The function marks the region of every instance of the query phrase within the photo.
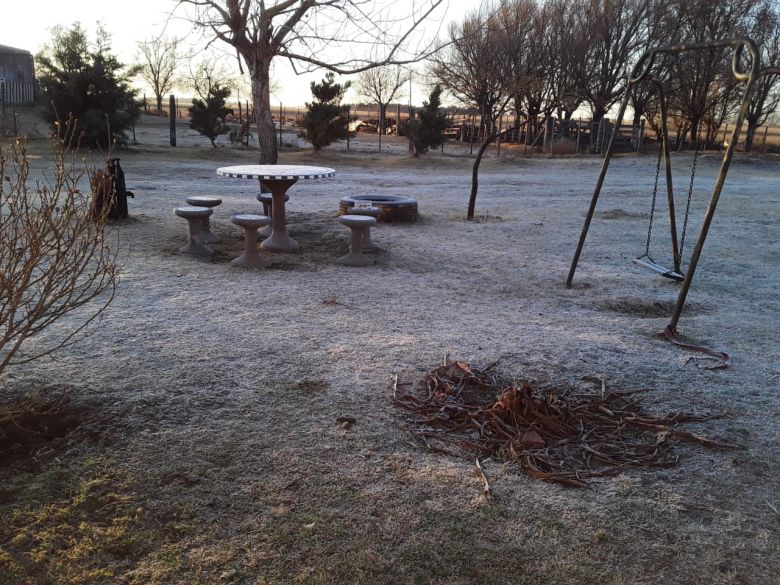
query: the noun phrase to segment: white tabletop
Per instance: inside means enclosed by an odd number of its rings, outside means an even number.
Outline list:
[[[217,169],[217,175],[221,176],[237,178],[271,180],[314,179],[332,177],[335,175],[335,170],[331,168],[300,165],[240,165],[238,166],[222,167]]]

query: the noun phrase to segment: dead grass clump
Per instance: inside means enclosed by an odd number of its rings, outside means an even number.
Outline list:
[[[577,394],[572,391],[535,388],[529,384],[518,386],[500,379],[495,372],[495,364],[482,370],[457,361],[439,367],[426,374],[414,393],[395,394],[396,402],[411,413],[409,419],[415,426],[415,433],[430,450],[455,455],[474,454],[496,457],[517,462],[530,477],[582,487],[592,478],[614,474],[631,467],[667,467],[678,463],[672,448],[681,440],[718,448],[735,448],[677,428],[678,423],[707,421],[716,416],[672,412],[659,416],[646,413],[630,392],[603,392],[596,394]]]

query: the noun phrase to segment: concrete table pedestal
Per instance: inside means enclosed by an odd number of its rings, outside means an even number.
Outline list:
[[[332,168],[297,165],[241,165],[243,166],[223,167],[217,169],[218,176],[258,179],[271,193],[272,201],[272,230],[270,236],[262,242],[260,246],[263,250],[279,252],[294,252],[299,250],[299,244],[287,234],[286,223],[285,198],[288,189],[299,180],[331,177],[336,174]]]

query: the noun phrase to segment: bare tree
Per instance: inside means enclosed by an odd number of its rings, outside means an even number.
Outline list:
[[[184,85],[191,90],[202,100],[206,100],[216,87],[226,88],[232,90],[236,89],[235,74],[227,67],[223,61],[215,57],[206,55],[201,58],[198,62],[194,63],[191,60],[188,72],[183,81]]]
[[[488,134],[492,131],[498,117],[503,114],[516,94],[512,71],[512,64],[506,31],[494,10],[488,7],[470,14],[460,23],[451,23],[449,30],[449,42],[447,47],[432,59],[431,74],[440,85],[459,102],[468,107],[476,107],[480,114],[482,124]]]
[[[12,143],[10,157],[0,149],[0,176],[5,177],[0,186],[0,299],[0,374],[9,366],[29,362],[79,340],[89,324],[100,316],[114,297],[118,280],[115,258],[106,241],[106,224],[110,206],[97,213],[92,207],[89,195],[79,191],[79,182],[87,172],[86,166],[77,167],[75,150],[69,150],[68,145],[76,143],[75,122],[59,126],[61,134],[53,138],[55,153],[52,178],[30,184],[27,151],[23,142]],[[44,336],[27,351],[27,341],[52,327],[56,322],[58,326],[53,334]]]
[[[163,97],[172,90],[176,82],[176,74],[182,58],[179,48],[179,39],[167,39],[159,37],[138,44],[139,53],[143,62],[139,74],[153,90],[155,97],[158,115],[162,112]]]
[[[509,34],[513,20],[510,14],[501,19],[501,8],[507,5],[501,4],[498,11],[489,6],[483,6],[481,10],[471,13],[460,23],[451,23],[449,30],[449,45],[432,60],[431,73],[438,83],[462,104],[478,108],[484,130],[484,138],[475,160],[472,173],[472,185],[466,219],[473,220],[478,189],[478,173],[481,160],[488,145],[497,137],[497,119],[504,114],[517,95],[516,78],[513,74],[513,68],[516,64],[508,48],[513,42]]]
[[[753,92],[745,119],[747,123],[747,133],[745,141],[745,151],[751,152],[757,128],[765,123],[767,119],[780,105],[780,86],[777,75],[769,74],[761,77],[756,84]],[[754,20],[753,36],[761,52],[761,62],[763,66],[780,66],[780,8],[773,0],[767,0],[757,9]]]
[[[241,0],[175,0],[178,7],[187,12],[187,18],[213,38],[232,46],[248,70],[257,121],[261,163],[277,163],[278,154],[270,102],[270,68],[275,59],[287,59],[299,71],[318,67],[340,74],[353,74],[381,65],[408,63],[427,53],[426,47],[417,46],[412,54],[404,51],[422,22],[446,1],[428,0],[414,5],[409,15],[398,16],[391,0],[271,0],[267,1]]]
[[[377,102],[379,109],[379,124],[378,131],[380,135],[380,149],[381,147],[381,135],[386,132],[386,112],[389,105],[394,99],[401,97],[403,87],[409,79],[410,75],[400,65],[389,67],[379,67],[362,72],[359,76],[356,85],[357,90],[359,95],[371,101]]]
[[[728,48],[682,53],[673,61],[671,74],[670,111],[679,113],[684,121],[683,127],[689,133],[691,143],[697,143],[702,129],[702,124],[706,126],[707,134],[714,135],[740,95],[735,90],[735,81],[732,76]],[[668,42],[697,43],[738,36],[747,32],[749,16],[758,4],[758,0],[732,0],[721,2],[713,2],[705,0],[667,0],[665,12],[667,27],[677,32],[673,35],[667,35]]]
[[[585,0],[581,5],[579,16],[582,22],[581,29],[588,41],[584,48],[586,56],[585,66],[577,70],[577,88],[585,102],[590,105],[592,116],[592,126],[591,135],[596,136],[600,122],[625,91],[629,67],[639,50],[645,46],[644,38],[648,3],[644,0]],[[598,148],[597,141],[591,140],[591,150]]]

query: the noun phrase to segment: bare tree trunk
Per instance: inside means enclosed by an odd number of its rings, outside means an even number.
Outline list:
[[[163,97],[161,94],[155,94],[155,96],[157,107],[157,113],[158,115],[162,115],[162,111]]]
[[[468,207],[467,216],[467,220],[472,220],[474,217],[476,201],[478,189],[478,173],[480,164],[485,151],[492,140],[497,136],[495,132],[486,137],[479,150],[473,167],[472,178],[472,185]]]
[[[278,153],[275,129],[273,119],[270,102],[270,60],[266,61],[257,58],[252,68],[251,75],[252,94],[257,126],[258,140],[260,148],[259,164],[278,164]]]
[[[755,134],[757,129],[757,125],[755,120],[746,119],[747,123],[747,129],[745,141],[744,152],[751,152],[754,144]]]

